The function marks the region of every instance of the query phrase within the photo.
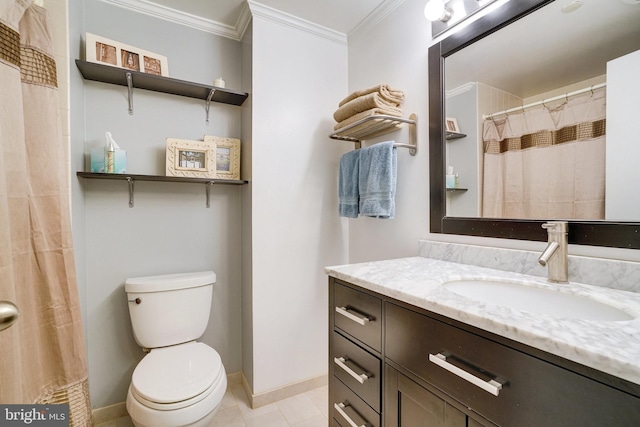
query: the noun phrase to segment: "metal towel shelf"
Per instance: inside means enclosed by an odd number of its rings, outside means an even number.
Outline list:
[[[328,136],[332,139],[354,142],[356,149],[361,148],[361,144],[365,139],[374,137],[395,131],[403,124],[409,124],[409,143],[395,143],[394,147],[409,148],[412,156],[416,155],[418,151],[417,138],[417,115],[413,112],[408,119],[400,117],[385,115],[373,115],[362,119],[336,131]]]

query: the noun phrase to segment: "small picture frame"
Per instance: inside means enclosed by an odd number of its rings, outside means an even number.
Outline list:
[[[235,138],[221,137],[206,135],[204,137],[204,141],[215,145],[215,177],[219,179],[240,180],[240,164],[241,154],[240,150],[241,146],[240,140]]]
[[[85,51],[86,61],[112,66],[129,70],[169,77],[168,62],[166,57],[131,46],[90,33],[86,33],[85,38]]]
[[[445,122],[445,127],[447,131],[451,132],[460,133],[459,127],[456,119],[451,117],[446,117]]]
[[[215,144],[210,142],[170,138],[166,138],[166,176],[188,177],[199,178],[216,178],[215,148]]]

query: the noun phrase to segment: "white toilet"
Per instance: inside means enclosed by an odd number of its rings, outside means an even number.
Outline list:
[[[205,331],[210,315],[213,286],[217,278],[212,271],[132,278],[124,282],[135,340],[140,346],[151,350],[134,369],[126,403],[127,411],[136,427],[205,427],[210,424],[224,396],[227,384],[226,374],[219,355],[213,348],[196,341]]]

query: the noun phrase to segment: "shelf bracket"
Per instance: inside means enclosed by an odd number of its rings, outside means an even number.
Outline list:
[[[210,192],[211,186],[216,182],[212,181],[210,181],[205,184],[206,188],[206,208],[210,208]]]
[[[210,92],[207,98],[206,103],[206,107],[205,105],[206,111],[206,124],[209,125],[209,118],[210,104],[213,96],[216,90],[214,87]]]
[[[133,116],[133,92],[132,73],[127,71],[126,76],[127,83],[128,89],[128,106],[129,114]]]
[[[127,177],[126,179],[128,183],[129,199],[129,208],[133,208],[134,206],[134,181],[132,177]]]

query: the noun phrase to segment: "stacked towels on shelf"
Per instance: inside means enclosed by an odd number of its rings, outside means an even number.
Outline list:
[[[340,158],[339,179],[339,216],[357,219],[358,215],[379,218],[393,218],[395,214],[395,197],[397,174],[397,155],[394,141],[387,141],[364,148],[346,153]]]
[[[334,127],[335,132],[359,120],[369,116],[381,114],[402,117],[402,111],[400,106],[404,100],[404,93],[399,90],[390,88],[388,84],[381,84],[370,88],[353,92],[339,103],[339,107],[334,113],[334,118],[337,123]]]

